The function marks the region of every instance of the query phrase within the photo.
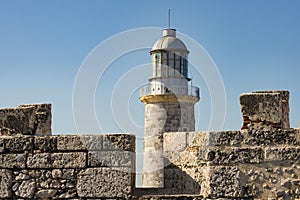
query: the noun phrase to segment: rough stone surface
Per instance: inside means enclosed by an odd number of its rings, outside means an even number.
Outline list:
[[[266,91],[264,92],[255,92],[248,94],[242,94],[240,97],[241,108],[243,119],[243,124],[242,129],[257,130],[287,129],[290,128],[289,115],[289,91]]]
[[[92,167],[100,167],[98,166],[105,167],[116,167],[120,166],[125,167],[129,167],[134,163],[135,155],[134,153],[125,151],[93,151],[88,153],[88,161],[89,161],[88,165]]]
[[[144,164],[143,187],[163,187],[164,183],[163,178],[163,173],[159,173],[163,167],[163,132],[184,131],[195,131],[194,107],[194,103],[182,102],[166,102],[164,101],[159,103],[150,103],[145,105],[145,129],[144,152]],[[156,178],[154,179],[154,175]]]
[[[25,168],[26,159],[26,155],[24,154],[0,154],[0,167],[3,168]]]
[[[104,199],[125,198],[129,197],[134,189],[135,181],[135,151],[126,151],[130,149],[134,150],[135,143],[135,139],[133,135],[110,134],[112,135],[85,135],[75,136],[71,135],[39,136],[26,136],[22,135],[12,136],[0,136],[0,199],[81,199],[79,192],[81,184],[78,185],[79,177],[82,177],[83,171],[95,170],[99,172],[97,178],[102,177],[101,192],[106,191],[102,195]],[[97,181],[93,175],[86,173],[83,180],[92,181]],[[108,150],[109,144],[117,145],[118,151],[114,145],[113,150]],[[103,144],[104,138],[113,142],[106,141],[106,149],[103,149]],[[111,191],[108,190],[114,187],[119,187]],[[116,186],[113,184],[119,180]],[[95,191],[90,191],[96,194],[99,194]]]
[[[67,136],[62,136],[58,138],[57,146],[59,150],[102,150],[102,141],[104,136],[102,135],[89,135],[91,136],[85,135],[75,135],[69,136],[71,135],[65,135]]]
[[[132,178],[133,178],[131,173],[124,172],[122,168],[93,168],[87,169],[81,171],[78,175],[77,189],[79,197],[88,198],[123,198],[130,199],[133,189],[132,182]]]
[[[31,180],[27,180],[29,181],[23,181],[19,187],[15,194],[20,197],[25,198],[33,198],[35,191],[35,183],[36,185],[35,181]]]
[[[55,152],[57,149],[57,136],[38,136],[34,137],[34,149],[35,151],[44,152]]]
[[[109,134],[103,136],[103,150],[118,150],[133,151],[134,153],[135,149],[135,139],[134,135],[126,134]]]
[[[71,153],[57,153],[51,154],[51,159],[53,168],[85,168],[86,166],[86,153],[84,152],[73,152]]]
[[[299,139],[300,133],[298,129],[288,129],[290,130],[258,131],[249,130],[237,131],[203,132],[191,132],[187,133],[173,132],[164,134],[165,178],[165,187],[186,194],[192,193],[197,194],[207,198],[244,198],[271,199],[295,199],[300,198],[299,192],[300,182],[300,154]],[[185,188],[181,183],[188,183],[192,183],[189,187]],[[181,140],[181,145],[177,146],[178,141]]]
[[[11,190],[12,182],[12,174],[10,170],[2,169],[0,169],[0,197],[4,198],[8,198],[12,196]]]
[[[36,193],[36,197],[38,197],[40,199],[49,199],[53,197],[54,197],[54,196],[57,192],[57,190],[49,189],[43,189],[45,190],[41,190]]]
[[[33,138],[31,137],[23,137],[17,136],[13,137],[9,136],[3,138],[5,143],[5,149],[4,147],[5,152],[20,152],[29,151],[33,150]]]
[[[27,135],[40,135],[38,134],[47,135],[51,135],[51,104],[31,104],[29,105],[20,105],[18,108],[0,109],[0,135],[14,135],[18,134]]]

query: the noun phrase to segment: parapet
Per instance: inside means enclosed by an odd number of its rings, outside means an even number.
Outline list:
[[[69,135],[35,136],[0,136],[0,199],[102,199],[130,199],[135,186],[135,136],[127,134],[103,134],[99,135]]]
[[[241,129],[256,130],[265,130],[286,129],[290,129],[289,114],[289,91],[261,91],[259,92],[254,92],[240,95],[240,99],[241,109],[243,120],[243,124]]]
[[[230,199],[300,199],[300,129],[290,129],[288,130],[276,130],[272,131],[256,130],[229,131],[207,132],[176,132],[164,133],[165,181],[165,188],[169,188],[172,194],[192,194],[211,199],[217,199],[221,198]]]
[[[51,104],[29,104],[25,105],[21,105],[16,108],[10,108],[0,109],[0,135],[51,135]]]

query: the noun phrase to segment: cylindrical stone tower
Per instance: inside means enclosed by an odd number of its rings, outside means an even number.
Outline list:
[[[157,188],[164,187],[164,178],[163,139],[163,132],[172,132],[195,131],[194,104],[199,101],[199,88],[192,86],[188,74],[188,56],[189,52],[183,42],[176,37],[176,30],[168,28],[163,30],[163,36],[154,45],[150,52],[152,59],[152,76],[149,80],[149,84],[141,89],[140,99],[145,105],[145,121],[144,144],[144,158],[143,183],[143,187],[150,187]]]

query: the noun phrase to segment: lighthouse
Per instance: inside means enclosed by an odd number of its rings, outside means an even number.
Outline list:
[[[162,31],[162,37],[154,43],[153,47],[150,52],[152,63],[152,77],[149,78],[149,84],[140,89],[140,101],[145,104],[145,117],[144,140],[144,157],[142,182],[143,187],[156,188],[164,187],[164,169],[163,146],[163,132],[180,132],[195,131],[194,104],[200,100],[199,91],[198,87],[192,86],[191,81],[191,77],[189,77],[188,64],[188,57],[189,51],[184,43],[176,37],[176,29],[168,28]]]

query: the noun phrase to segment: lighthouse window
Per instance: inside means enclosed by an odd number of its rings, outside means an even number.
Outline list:
[[[156,70],[157,68],[156,73],[157,77],[161,77],[161,64],[160,63],[156,63]]]
[[[170,52],[169,53],[169,59],[174,59],[174,53]]]
[[[174,66],[174,60],[169,60],[169,67],[173,68]]]
[[[162,55],[162,59],[165,60],[167,59],[167,52],[163,52]]]
[[[161,77],[165,77],[166,76],[165,73],[166,75],[165,71],[166,69],[165,65],[162,65],[161,68]]]
[[[176,60],[175,63],[176,68],[180,68],[180,60]]]
[[[156,53],[155,56],[156,61],[157,60],[161,60],[161,56],[160,53]]]

